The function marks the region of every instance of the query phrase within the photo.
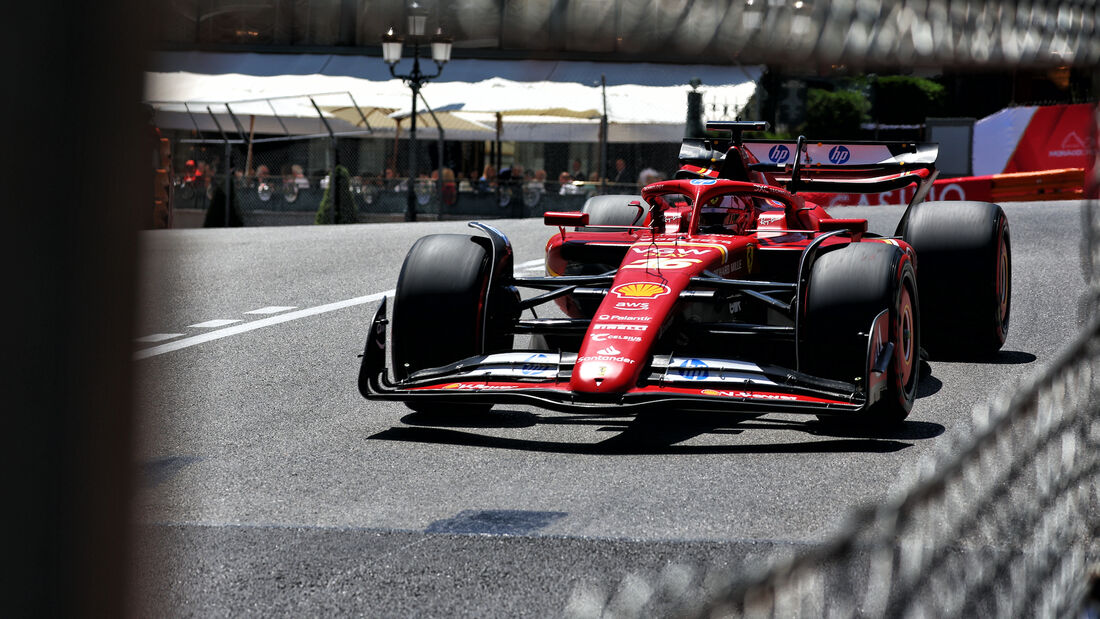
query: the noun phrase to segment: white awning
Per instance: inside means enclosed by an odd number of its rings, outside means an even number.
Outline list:
[[[702,79],[706,119],[715,120],[736,115],[754,92],[763,67],[687,66],[551,61],[503,61],[457,60],[445,66],[441,77],[426,84],[421,93],[434,110],[449,140],[495,139],[497,112],[501,113],[503,140],[516,141],[597,142],[605,95],[599,83],[601,74],[607,77],[606,98],[610,142],[677,142],[684,134],[689,79]],[[146,76],[146,98],[156,111],[155,122],[162,128],[216,130],[211,113],[228,129],[235,128],[223,105],[228,102],[241,123],[259,134],[322,134],[326,132],[309,95],[337,133],[362,129],[364,116],[376,136],[392,136],[402,116],[409,116],[412,92],[401,80],[392,78],[381,59],[337,56],[183,53],[158,54]],[[418,101],[418,128],[425,138],[435,137],[435,123]],[[725,116],[716,116],[711,110],[722,110]],[[404,61],[397,72],[407,71]]]

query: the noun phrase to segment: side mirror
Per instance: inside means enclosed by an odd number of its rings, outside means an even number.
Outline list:
[[[588,225],[589,217],[588,213],[578,212],[544,212],[544,224],[547,225],[562,227],[573,226],[579,227]]]

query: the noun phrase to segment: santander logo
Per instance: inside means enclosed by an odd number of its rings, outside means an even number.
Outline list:
[[[612,356],[621,354],[621,351],[616,348],[612,345],[597,351],[597,355],[608,355]]]

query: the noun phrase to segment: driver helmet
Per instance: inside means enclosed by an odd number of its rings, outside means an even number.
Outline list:
[[[751,198],[734,194],[727,194],[710,198],[702,206],[700,213],[700,232],[730,232],[738,234],[742,233],[747,227],[752,218],[752,205]]]

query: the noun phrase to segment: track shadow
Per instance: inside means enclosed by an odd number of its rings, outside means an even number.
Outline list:
[[[925,422],[906,422],[888,430],[879,430],[815,421],[772,420],[752,415],[733,415],[726,413],[697,413],[648,411],[633,417],[610,417],[595,415],[539,415],[508,410],[476,414],[474,420],[436,415],[410,414],[403,419],[415,422],[414,427],[396,427],[374,434],[368,439],[584,455],[734,454],[799,453],[892,453],[912,446],[912,441],[932,438],[945,432],[942,425]],[[533,425],[593,426],[595,433],[614,433],[609,437],[594,443],[551,441],[487,435],[455,428],[519,428]],[[684,441],[705,434],[739,434],[753,430],[786,430],[805,434],[808,440],[789,442],[748,443],[724,445],[682,445]],[[494,424],[488,420],[499,414],[503,420]]]
[[[926,373],[922,369],[922,374],[916,390],[915,398],[919,399],[931,396],[938,392],[942,389],[943,385],[942,381],[935,377],[930,372]],[[921,363],[927,365],[923,362]]]
[[[974,363],[998,365],[1021,365],[1031,363],[1038,359],[1033,353],[1022,351],[1001,350],[992,355],[977,357],[962,357],[956,358],[948,356],[937,356],[932,361],[942,361],[956,363]]]

